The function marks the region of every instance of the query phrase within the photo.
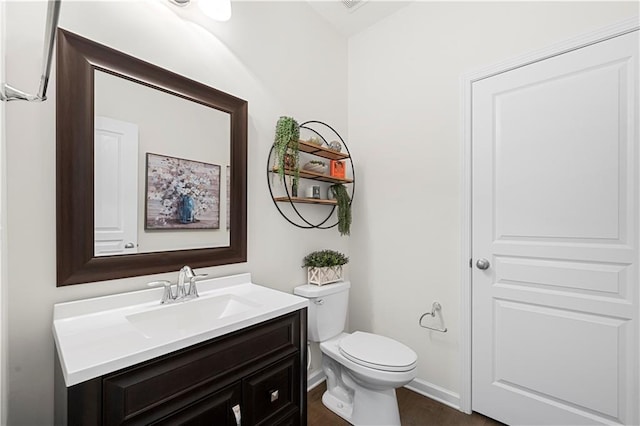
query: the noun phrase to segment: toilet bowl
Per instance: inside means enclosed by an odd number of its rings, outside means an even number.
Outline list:
[[[397,387],[403,386],[415,378],[417,357],[413,351],[398,342],[379,335],[358,332],[351,334],[344,333],[319,345],[323,354],[323,369],[327,377],[327,391],[323,396],[323,404],[336,413],[355,425],[400,425],[400,420],[395,391]],[[352,337],[358,337],[357,357],[350,354],[345,348],[352,350],[353,342]],[[375,355],[381,355],[383,350],[391,357],[381,365]],[[370,345],[381,351],[368,356],[365,351],[372,349]],[[368,342],[370,337],[373,341],[387,338],[387,342]],[[398,355],[394,361],[390,359]]]
[[[294,293],[311,299],[309,310],[309,339],[320,343],[320,348],[323,355],[322,367],[327,379],[327,390],[324,394],[322,400],[325,406],[354,425],[400,425],[395,388],[405,385],[415,378],[417,357],[415,352],[403,344],[385,336],[358,331],[351,333],[344,333],[349,282],[321,286],[300,286],[295,288]]]

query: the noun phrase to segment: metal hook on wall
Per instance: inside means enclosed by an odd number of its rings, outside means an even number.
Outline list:
[[[430,316],[434,318],[436,317],[436,313],[441,311],[442,307],[440,303],[436,301],[434,301],[432,305],[432,309],[431,312],[427,312],[421,315],[420,319],[419,320],[419,324],[421,327],[436,331],[446,333],[444,332],[448,332],[446,327],[442,328],[438,328],[432,327],[425,325],[422,324],[422,321],[425,316]]]

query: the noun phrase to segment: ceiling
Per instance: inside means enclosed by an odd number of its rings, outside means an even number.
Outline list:
[[[390,15],[411,3],[413,1],[390,0],[386,1],[378,0],[348,0],[344,1],[340,0],[307,0],[312,8],[329,22],[342,33],[347,36],[351,36],[359,32]],[[346,7],[345,3],[353,4],[351,8]]]

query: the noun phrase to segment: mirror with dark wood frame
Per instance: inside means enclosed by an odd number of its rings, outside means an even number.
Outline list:
[[[79,36],[59,28],[57,36],[56,147],[57,221],[57,285],[61,286],[174,271],[178,271],[185,264],[194,268],[246,262],[247,184],[247,102],[241,99]],[[230,204],[228,217],[229,246],[169,250],[96,257],[94,235],[94,172],[95,76],[97,71],[144,86],[229,115],[229,173],[230,183],[228,197]],[[212,144],[221,142],[210,140]]]

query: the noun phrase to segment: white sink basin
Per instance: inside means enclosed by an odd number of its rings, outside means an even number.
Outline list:
[[[54,304],[53,333],[66,385],[71,386],[138,363],[266,321],[308,306],[308,300],[297,296],[254,284],[249,273],[205,280],[198,283],[199,298],[171,304],[160,304],[164,289],[160,288],[137,291],[63,303]]]
[[[154,337],[166,334],[176,334],[182,336],[193,334],[208,330],[215,326],[217,321],[223,318],[230,317],[260,307],[261,305],[239,296],[231,294],[195,299],[183,302],[161,306],[155,309],[126,316],[126,319],[148,338]]]

